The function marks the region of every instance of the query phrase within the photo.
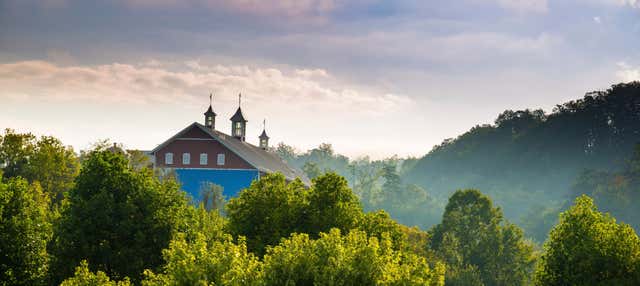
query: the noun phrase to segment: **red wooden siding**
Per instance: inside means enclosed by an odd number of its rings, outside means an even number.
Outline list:
[[[221,144],[210,137],[197,128],[193,128],[185,133],[181,138],[176,139],[160,149],[155,154],[156,167],[187,168],[206,168],[229,169],[255,169],[251,165]],[[165,165],[165,153],[173,153],[173,164],[169,165]],[[221,153],[225,154],[225,164],[222,166],[217,165],[217,155]],[[182,165],[182,157],[183,153],[190,153],[190,164],[186,165]],[[208,153],[207,165],[200,165],[200,153]],[[202,135],[207,136],[207,138],[199,137]]]

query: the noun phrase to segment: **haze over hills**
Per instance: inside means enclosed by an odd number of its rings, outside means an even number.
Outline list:
[[[581,173],[586,170],[597,170],[611,172],[620,172],[624,171],[636,145],[640,143],[640,82],[613,85],[605,91],[588,92],[583,98],[559,104],[548,114],[541,110],[508,110],[498,115],[494,124],[476,126],[456,138],[446,140],[419,159],[392,159],[373,161],[366,159],[352,160],[336,154],[326,145],[297,156],[283,155],[287,160],[309,172],[328,170],[334,170],[348,178],[367,206],[374,209],[383,208],[401,222],[426,228],[437,222],[448,197],[456,190],[470,188],[478,189],[492,197],[503,210],[508,219],[522,224],[531,236],[542,242],[549,229],[557,219],[557,215],[567,202],[584,192],[573,187],[577,183]],[[386,184],[390,176],[383,166],[394,165],[399,179],[397,186]],[[369,180],[378,181],[363,187],[366,178],[358,172],[368,174]],[[623,211],[612,205],[607,210],[615,214]],[[638,227],[637,221],[626,221],[633,224]],[[634,207],[631,212],[639,213]]]

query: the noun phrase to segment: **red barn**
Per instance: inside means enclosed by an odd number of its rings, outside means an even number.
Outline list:
[[[256,146],[245,141],[247,119],[243,115],[240,105],[231,119],[232,135],[228,135],[215,129],[216,114],[210,105],[205,114],[205,125],[195,122],[161,144],[151,151],[155,168],[174,170],[185,191],[192,195],[194,199],[200,200],[200,192],[203,186],[208,183],[213,183],[223,187],[223,194],[228,197],[234,196],[241,190],[249,186],[252,181],[267,173],[281,173],[289,180],[300,178],[306,185],[310,182],[300,170],[291,167],[276,154],[269,150],[268,142],[269,138],[264,129],[259,138],[260,146]]]

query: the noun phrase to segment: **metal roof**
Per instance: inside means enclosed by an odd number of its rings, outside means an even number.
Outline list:
[[[265,131],[264,128],[260,136],[258,137],[261,139],[269,139],[269,137],[266,133],[266,129]]]
[[[213,111],[211,104],[208,109],[204,114],[205,115],[212,114],[214,116],[218,115]]]
[[[237,110],[235,113],[230,119],[232,122],[239,122],[237,121],[247,122],[247,121],[244,116],[240,107],[239,106]]]

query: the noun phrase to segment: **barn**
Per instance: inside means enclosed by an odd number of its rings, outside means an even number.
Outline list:
[[[150,152],[155,167],[167,171],[174,171],[183,189],[196,200],[200,200],[201,190],[209,183],[217,184],[223,188],[223,193],[227,198],[236,196],[238,192],[250,185],[252,181],[268,173],[281,173],[289,180],[300,178],[307,186],[310,182],[301,171],[290,166],[275,153],[269,150],[269,139],[264,128],[259,138],[259,147],[246,141],[246,125],[248,121],[242,112],[240,104],[231,119],[231,136],[215,129],[216,115],[211,104],[204,114],[204,125],[197,122],[191,124],[158,146]]]

